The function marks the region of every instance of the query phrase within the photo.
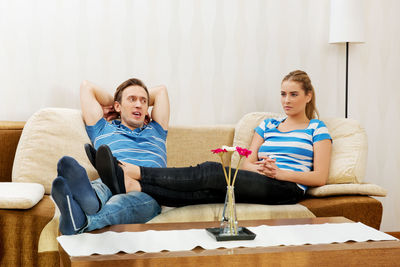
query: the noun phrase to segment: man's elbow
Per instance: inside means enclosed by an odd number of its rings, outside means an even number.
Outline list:
[[[84,79],[81,83],[80,88],[80,92],[82,93],[89,92],[92,88],[92,87],[89,81],[85,80]]]
[[[167,89],[168,88],[164,85],[160,85],[156,87],[156,89],[157,93],[162,94],[164,94],[168,92]]]

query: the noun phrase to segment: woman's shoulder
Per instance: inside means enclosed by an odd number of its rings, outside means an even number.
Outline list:
[[[326,139],[328,139],[332,140],[332,137],[330,136],[329,131],[325,124],[322,120],[316,119],[314,119],[310,121],[309,129],[310,127],[312,130],[313,135],[313,139],[314,141],[318,141]]]
[[[317,119],[311,119],[309,123],[309,127],[307,128],[316,129],[324,127],[326,128],[326,127],[325,123],[321,120]]]
[[[284,119],[285,118],[268,118],[263,121],[265,125],[266,129],[272,129],[277,127]]]

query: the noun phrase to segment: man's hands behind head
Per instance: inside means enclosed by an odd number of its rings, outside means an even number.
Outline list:
[[[116,112],[113,106],[102,106],[103,112],[103,117],[108,121],[110,121],[119,118],[119,113]]]

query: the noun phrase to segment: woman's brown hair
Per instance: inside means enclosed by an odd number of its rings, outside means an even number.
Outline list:
[[[294,70],[296,71],[293,71],[288,74],[283,78],[282,83],[285,81],[292,81],[300,83],[306,95],[310,93],[312,94],[312,96],[311,101],[307,103],[305,112],[308,119],[310,119],[319,118],[319,114],[316,108],[316,101],[315,92],[310,79],[307,73],[303,71],[299,70]]]

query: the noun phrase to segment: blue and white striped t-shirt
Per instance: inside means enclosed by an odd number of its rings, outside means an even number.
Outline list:
[[[277,128],[280,123],[286,119],[286,118],[278,120],[276,119],[265,119],[259,126],[255,128],[256,133],[260,135],[264,139],[264,143],[260,147],[258,153],[258,158],[265,156],[276,159],[276,165],[281,169],[296,171],[307,172],[313,170],[313,144],[316,142],[327,139],[333,140],[332,139],[325,124],[321,121],[317,119],[310,120],[309,125],[304,129],[295,130],[287,132],[280,132]],[[298,185],[306,191],[307,187],[303,185]]]
[[[162,128],[157,122],[151,121],[148,125],[144,125],[142,128],[138,128],[133,131],[124,125],[119,120],[115,120],[111,123],[109,123],[102,117],[94,126],[86,126],[86,130],[96,150],[100,146],[104,144],[109,146],[114,156],[120,161],[129,163],[140,166],[149,167],[166,167],[167,163],[166,148],[166,143],[167,131]]]

